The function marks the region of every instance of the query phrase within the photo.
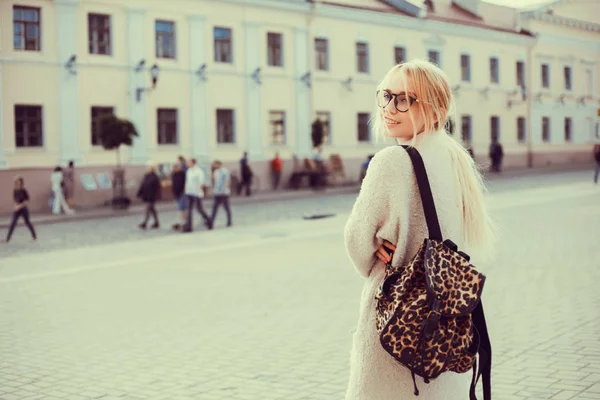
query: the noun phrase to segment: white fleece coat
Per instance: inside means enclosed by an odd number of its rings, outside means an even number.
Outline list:
[[[366,278],[361,299],[359,320],[353,340],[350,377],[346,400],[455,400],[468,399],[471,373],[459,374],[448,372],[427,384],[417,375],[416,380],[420,395],[416,398],[410,371],[397,362],[381,346],[376,328],[375,317],[376,304],[375,295],[385,274],[385,265],[373,255],[384,239],[396,244],[397,248],[392,260],[393,265],[403,265],[410,261],[428,234],[417,183],[411,161],[406,151],[401,146],[392,146],[379,151],[371,161],[359,195],[345,228],[345,241],[348,254],[359,274]],[[464,241],[459,193],[453,170],[454,166],[448,150],[445,133],[439,132],[419,135],[416,147],[424,160],[444,238],[452,239],[461,249]]]

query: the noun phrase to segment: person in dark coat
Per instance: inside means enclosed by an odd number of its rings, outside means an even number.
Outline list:
[[[160,198],[161,185],[160,180],[156,172],[155,166],[152,163],[149,167],[148,171],[144,176],[136,196],[146,203],[146,209],[144,221],[138,226],[142,229],[146,229],[148,220],[151,214],[154,220],[154,224],[150,227],[153,229],[159,228],[159,224],[157,212],[155,206],[156,201]]]
[[[26,225],[30,230],[33,240],[37,239],[35,230],[29,219],[29,213],[28,206],[29,196],[27,191],[24,186],[24,181],[22,177],[17,177],[15,180],[15,185],[13,193],[13,197],[15,205],[10,226],[6,238],[6,242],[10,242],[9,241],[15,228],[19,218],[22,217]]]
[[[497,139],[493,139],[492,143],[490,144],[489,155],[492,163],[491,166],[491,171],[493,172],[500,173],[502,168],[502,162],[504,154],[502,145],[500,143]]]
[[[187,198],[185,194],[185,190],[186,172],[182,168],[179,163],[174,165],[172,175],[171,174],[172,191],[174,198],[176,202],[177,208],[179,215],[180,222],[173,225],[173,229],[179,230],[186,222]]]
[[[251,188],[253,176],[253,173],[248,161],[248,155],[245,151],[243,157],[240,161],[240,165],[241,181],[238,186],[238,195],[240,195],[245,186],[246,197],[251,195]]]

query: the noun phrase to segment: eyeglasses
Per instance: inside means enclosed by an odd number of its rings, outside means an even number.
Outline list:
[[[395,94],[387,90],[376,91],[376,103],[378,107],[383,108],[387,107],[390,102],[394,99],[394,105],[397,111],[402,112],[407,112],[414,103],[419,102],[419,100],[414,97],[406,95],[405,93]]]

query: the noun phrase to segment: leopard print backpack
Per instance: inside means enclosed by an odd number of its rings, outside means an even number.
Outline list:
[[[400,363],[411,371],[416,396],[420,395],[414,375],[421,376],[426,384],[444,372],[464,373],[472,369],[473,373],[469,396],[470,400],[476,400],[476,383],[482,378],[484,400],[491,400],[491,347],[480,297],[486,278],[470,264],[468,255],[458,250],[456,245],[450,240],[443,240],[432,194],[422,158],[414,147],[403,146],[412,160],[423,206],[429,234],[409,264],[401,267],[394,267],[388,262],[384,279],[377,292],[376,326],[383,348]],[[479,357],[479,371],[476,365]]]

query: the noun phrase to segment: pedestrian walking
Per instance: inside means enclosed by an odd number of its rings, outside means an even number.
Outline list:
[[[223,205],[227,218],[227,227],[232,226],[232,218],[229,200],[231,192],[231,179],[229,171],[222,165],[221,161],[216,160],[214,163],[213,179],[214,183],[213,188],[214,199],[211,220],[211,225],[214,227],[216,216],[220,205]]]
[[[155,229],[159,228],[159,220],[155,205],[160,197],[161,191],[161,185],[160,180],[157,174],[155,165],[151,163],[148,166],[148,170],[143,178],[137,193],[137,197],[141,199],[146,204],[144,220],[142,222],[139,226],[140,228],[145,230],[146,228],[151,215],[154,222],[151,228]]]
[[[204,220],[204,224],[208,229],[212,229],[211,220],[203,208],[202,203],[202,199],[204,198],[205,182],[205,175],[201,168],[197,164],[196,159],[191,159],[188,164],[188,168],[186,172],[185,192],[187,199],[188,210],[186,223],[182,231],[185,232],[191,232],[193,229],[193,210],[195,207]]]
[[[64,210],[65,213],[71,215],[75,213],[69,206],[66,201],[64,197],[63,190],[63,174],[61,166],[57,166],[51,175],[51,181],[53,197],[52,206],[52,212],[57,215],[62,213],[60,212]]]
[[[246,196],[251,196],[251,188],[253,177],[253,172],[249,164],[248,159],[248,155],[245,151],[241,160],[240,158],[240,166],[241,180],[238,186],[238,194],[239,196],[242,192],[245,187]]]
[[[187,202],[187,198],[185,194],[185,187],[186,173],[181,167],[181,163],[176,163],[173,167],[173,171],[171,175],[171,185],[173,196],[175,200],[179,217],[179,221],[173,225],[173,229],[178,230],[182,228],[185,224],[186,220]]]
[[[14,201],[14,209],[10,226],[6,238],[6,242],[9,242],[18,221],[22,217],[26,225],[29,229],[33,240],[37,239],[36,233],[34,228],[30,221],[28,205],[29,199],[28,191],[25,189],[23,177],[16,177],[14,183],[13,199]]]
[[[491,160],[491,171],[493,172],[500,173],[502,168],[502,162],[504,154],[503,152],[503,148],[500,142],[499,142],[495,137],[490,145],[489,156]]]
[[[70,160],[68,166],[63,172],[63,191],[64,197],[68,205],[71,210],[73,207],[73,202],[75,181],[74,174],[75,176],[74,165],[74,161]]]
[[[596,164],[594,176],[594,183],[596,184],[598,183],[598,179],[600,175],[600,144],[595,144],[593,150],[594,158],[596,162]]]
[[[416,258],[423,250],[424,238],[434,238],[444,250],[447,242],[441,242],[441,237],[450,238],[462,249],[489,249],[493,235],[492,223],[484,205],[482,178],[467,151],[443,129],[454,103],[447,77],[438,67],[427,61],[411,61],[394,66],[379,84],[375,101],[380,111],[374,116],[373,133],[393,138],[403,146],[390,146],[378,152],[371,160],[359,194],[345,227],[345,244],[347,252],[358,273],[366,279],[362,294],[358,324],[354,334],[350,363],[350,378],[345,400],[371,400],[412,399],[417,392],[422,400],[452,400],[468,398],[471,385],[471,374],[445,373],[425,379],[419,371],[433,358],[439,362],[437,368],[452,368],[458,372],[465,372],[473,365],[465,344],[476,346],[475,339],[466,337],[476,329],[455,330],[455,341],[445,341],[436,349],[434,339],[443,339],[441,328],[458,322],[454,319],[438,319],[442,305],[447,308],[450,297],[443,297],[438,293],[445,288],[436,281],[428,283],[436,295],[433,299],[426,292],[423,258]],[[422,173],[417,183],[418,156],[423,160],[430,189],[433,194],[421,196]],[[460,274],[445,275],[445,283],[474,287],[477,281],[460,282]],[[483,374],[484,390],[489,382],[489,358],[481,357],[479,369]],[[453,263],[439,265],[437,249],[428,247],[432,258],[426,264],[445,269]],[[480,352],[487,348],[487,330],[482,329]],[[398,302],[399,308],[382,308],[390,298]],[[418,289],[423,297],[401,297]],[[403,362],[391,352],[403,350]],[[420,314],[427,307],[432,307],[427,315]],[[449,254],[461,257],[448,247]],[[405,289],[387,292],[390,287]],[[462,319],[461,323],[468,324],[471,319]],[[450,353],[453,357],[441,360]],[[393,340],[396,348],[389,347]],[[397,314],[406,309],[406,314]]]
[[[271,166],[272,180],[273,190],[277,190],[279,186],[282,170],[283,162],[279,155],[279,153],[276,153],[274,158],[273,158],[271,162]]]

